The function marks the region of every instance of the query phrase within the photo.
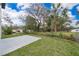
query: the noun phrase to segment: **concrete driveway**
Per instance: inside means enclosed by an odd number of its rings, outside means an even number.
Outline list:
[[[16,37],[8,38],[0,40],[0,55],[4,55],[11,52],[24,46],[36,41],[40,39],[40,38],[32,36],[24,35],[25,36],[20,36]]]

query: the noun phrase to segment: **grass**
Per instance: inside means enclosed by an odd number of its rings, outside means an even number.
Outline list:
[[[6,56],[79,56],[79,43],[71,40],[67,40],[62,38],[52,36],[52,33],[47,33],[49,32],[45,33],[41,32],[42,33],[37,33],[29,34],[30,35],[34,35],[35,34],[35,36],[38,36],[42,38],[43,39],[37,40],[39,41],[33,42],[33,43],[23,47],[19,49],[17,49],[17,50],[5,55]],[[58,34],[57,32],[56,34]]]
[[[8,38],[19,36],[26,35],[23,33],[16,33],[16,34],[4,35],[1,36],[1,39]]]

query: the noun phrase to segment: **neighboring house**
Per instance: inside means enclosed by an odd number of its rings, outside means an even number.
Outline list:
[[[72,32],[79,32],[79,29],[74,29],[72,30],[70,31]]]
[[[13,29],[12,32],[15,33],[22,33],[24,31],[21,29]]]

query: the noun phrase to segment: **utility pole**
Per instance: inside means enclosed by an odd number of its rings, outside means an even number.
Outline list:
[[[4,9],[5,9],[5,7],[6,3],[0,3],[0,39],[1,39],[2,32],[1,27],[1,15],[2,17],[1,13],[2,15],[1,8]]]
[[[1,8],[5,9],[5,7],[6,3],[1,3]]]
[[[1,38],[1,2],[0,4],[0,40]]]

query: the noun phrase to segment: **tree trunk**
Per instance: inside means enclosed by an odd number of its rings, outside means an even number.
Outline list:
[[[51,23],[51,33],[53,31],[53,27]]]
[[[57,26],[55,24],[54,32],[57,32]]]
[[[40,22],[37,27],[37,30],[39,33],[40,29]]]
[[[52,33],[53,29],[53,21],[51,21],[51,27],[50,25],[51,31]]]

